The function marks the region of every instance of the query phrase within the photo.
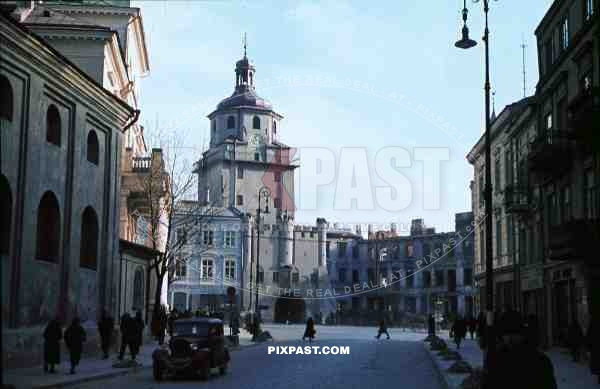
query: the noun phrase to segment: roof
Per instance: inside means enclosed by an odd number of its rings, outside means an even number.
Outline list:
[[[61,26],[74,26],[97,27],[102,27],[81,19],[71,17],[61,12],[56,11],[40,5],[37,5],[22,23],[29,24],[60,25]],[[107,27],[102,29],[110,30]]]
[[[119,253],[126,253],[132,255],[141,259],[152,260],[156,258],[156,257],[162,253],[160,251],[153,249],[147,246],[138,244],[124,239],[119,239]]]
[[[217,109],[222,109],[238,107],[249,107],[267,110],[272,110],[272,104],[267,100],[261,97],[253,90],[248,90],[247,92],[241,93],[235,93],[231,96],[223,100],[218,104]]]

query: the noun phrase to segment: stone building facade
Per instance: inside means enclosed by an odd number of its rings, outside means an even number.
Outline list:
[[[125,132],[136,118],[135,111],[127,103],[104,88],[101,81],[91,76],[65,55],[22,25],[23,11],[3,5],[3,11],[0,17],[0,82],[1,169],[0,180],[2,277],[3,341],[3,365],[8,366],[14,363],[39,363],[41,356],[41,330],[49,319],[57,316],[65,321],[77,314],[88,327],[94,325],[101,307],[115,307],[118,299],[116,293],[118,237],[119,167],[119,155]]]

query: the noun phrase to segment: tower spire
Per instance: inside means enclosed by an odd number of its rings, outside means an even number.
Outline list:
[[[491,120],[495,120],[496,119],[495,106],[495,96],[496,92],[494,91],[492,91],[492,107]]]
[[[243,57],[246,58],[247,58],[247,37],[246,32],[244,32],[243,41]]]

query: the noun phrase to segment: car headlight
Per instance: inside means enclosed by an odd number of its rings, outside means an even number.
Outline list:
[[[198,349],[198,345],[196,344],[191,344],[191,348],[193,351],[197,351]]]

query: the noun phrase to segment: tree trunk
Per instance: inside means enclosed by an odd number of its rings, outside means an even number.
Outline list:
[[[162,285],[165,274],[164,272],[157,272],[157,284],[155,290],[153,310],[151,321],[152,324],[154,324],[154,321],[158,319],[157,314],[160,310],[161,304],[161,299]],[[153,325],[151,328],[155,328]],[[158,334],[152,334],[156,336]]]

